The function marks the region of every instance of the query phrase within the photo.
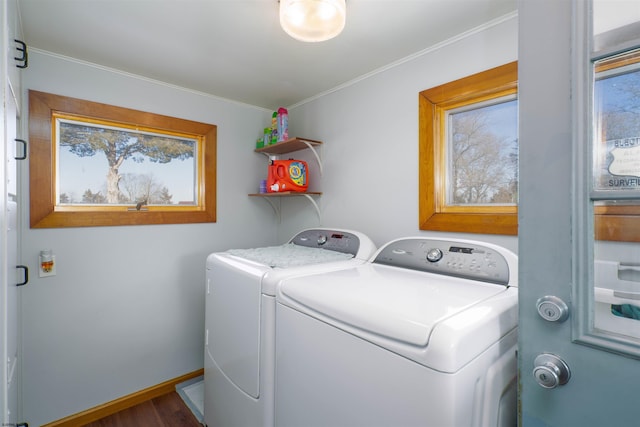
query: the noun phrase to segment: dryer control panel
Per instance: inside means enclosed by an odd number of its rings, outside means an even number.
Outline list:
[[[484,245],[479,242],[414,238],[407,238],[393,241],[381,248],[373,262],[398,267],[458,277],[509,286],[514,279],[510,277],[509,264],[499,249],[491,245]]]
[[[314,248],[320,248],[333,251],[350,254],[356,256],[360,248],[360,239],[356,234],[344,231],[325,229],[310,229],[302,231],[292,238],[290,242],[297,245]]]

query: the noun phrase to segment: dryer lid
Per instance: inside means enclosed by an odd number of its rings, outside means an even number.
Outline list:
[[[351,269],[284,280],[281,285],[279,301],[311,315],[362,335],[369,334],[422,347],[427,346],[432,332],[437,325],[506,290],[505,286],[375,264],[366,264]]]

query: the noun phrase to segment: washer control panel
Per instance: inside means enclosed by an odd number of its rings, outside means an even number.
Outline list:
[[[323,229],[311,229],[307,230],[303,230],[291,239],[290,243],[313,248],[320,248],[353,255],[357,256],[360,246],[360,240],[358,236],[352,233],[343,231]]]
[[[410,238],[393,241],[389,243],[379,251],[373,262],[393,266],[452,276],[505,285],[510,285],[510,274],[508,262],[498,249],[475,242],[467,242],[431,239]]]

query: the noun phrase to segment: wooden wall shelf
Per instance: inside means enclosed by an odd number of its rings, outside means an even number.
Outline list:
[[[272,154],[283,154],[291,152],[298,151],[304,149],[308,149],[322,144],[323,142],[304,138],[296,137],[284,141],[282,141],[275,144],[255,149],[255,152],[261,153]]]
[[[271,145],[255,149],[255,152],[267,155],[279,155],[301,150],[308,149],[313,153],[318,163],[320,174],[322,176],[322,163],[319,155],[315,147],[323,144],[320,141],[297,137]],[[251,193],[248,196],[264,198],[272,207],[278,216],[280,217],[279,201],[277,207],[272,200],[287,197],[291,197],[304,196],[312,204],[315,209],[319,219],[321,220],[321,216],[320,209],[317,203],[314,199],[315,196],[321,196],[322,192],[297,192],[288,191],[284,192],[260,193]]]

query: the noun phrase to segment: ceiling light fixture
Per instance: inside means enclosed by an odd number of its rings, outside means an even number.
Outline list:
[[[328,40],[338,35],[343,29],[345,25],[346,13],[346,9],[345,0],[279,0],[280,6],[280,23],[284,31],[292,37],[298,40],[306,42],[318,42]]]

